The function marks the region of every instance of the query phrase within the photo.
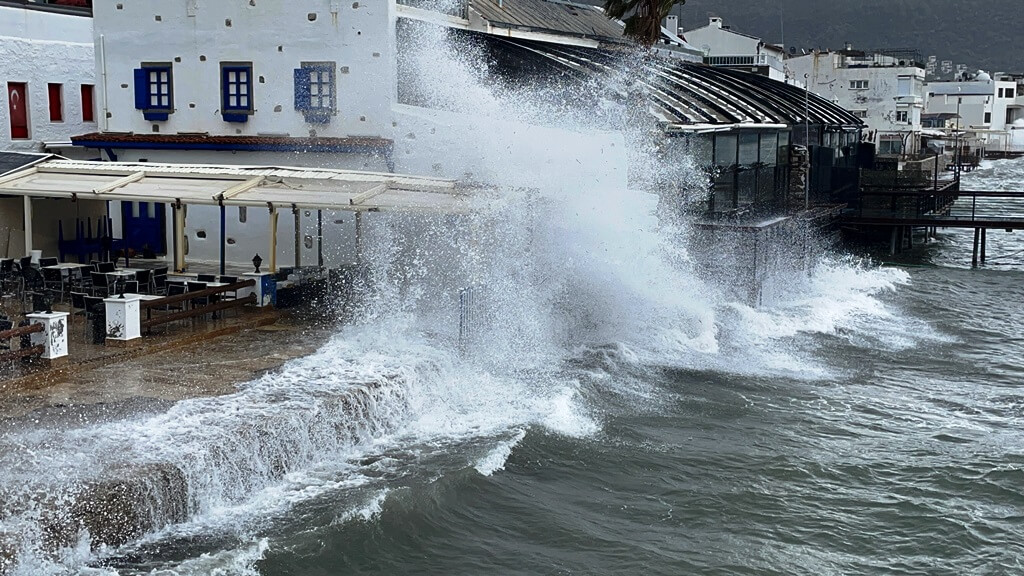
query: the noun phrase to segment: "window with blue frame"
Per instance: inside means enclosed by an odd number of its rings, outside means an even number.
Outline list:
[[[253,101],[252,63],[221,63],[221,110],[222,118],[227,122],[247,122],[254,111]]]
[[[155,121],[166,121],[170,114],[174,112],[173,91],[173,69],[171,63],[142,63],[141,68],[134,70],[135,90],[135,107],[142,111],[146,120]]]
[[[307,123],[329,123],[331,118],[336,112],[337,101],[336,78],[336,64],[332,62],[303,62],[300,68],[294,70],[294,81],[295,109],[303,112]]]

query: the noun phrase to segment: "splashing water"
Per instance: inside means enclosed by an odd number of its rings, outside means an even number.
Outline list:
[[[365,255],[370,281],[359,315],[316,353],[240,387],[233,395],[182,401],[164,413],[65,429],[37,427],[7,434],[1,441],[0,567],[14,574],[100,573],[104,564],[132,572],[117,560],[182,539],[209,538],[208,551],[151,568],[158,574],[245,573],[267,551],[266,521],[329,494],[379,494],[354,512],[331,516],[339,521],[372,521],[386,503],[389,483],[401,480],[419,461],[473,444],[480,453],[471,466],[485,477],[497,473],[532,426],[581,439],[599,434],[602,422],[583,380],[616,387],[616,378],[595,379],[594,372],[614,373],[616,365],[663,366],[817,378],[828,371],[813,361],[813,350],[790,345],[802,333],[879,333],[866,346],[886,341],[886,327],[902,321],[881,296],[909,280],[902,273],[827,260],[811,278],[791,278],[791,298],[774,308],[755,310],[732,301],[698,274],[685,246],[686,223],[666,211],[678,204],[627,186],[628,166],[650,169],[659,162],[645,128],[625,129],[621,118],[637,117],[616,99],[601,100],[597,117],[579,114],[559,89],[540,86],[501,88],[486,81],[483,60],[439,32],[423,31],[408,64],[420,98],[438,109],[472,111],[472,117],[396,106],[400,125],[442,126],[435,138],[458,142],[445,171],[483,184],[470,216],[373,215],[367,226]],[[474,339],[464,355],[456,339],[459,289],[475,287]],[[702,175],[686,162],[673,166],[672,179],[700,195]],[[578,359],[600,349],[611,360],[580,370]],[[411,154],[410,167],[434,161]]]

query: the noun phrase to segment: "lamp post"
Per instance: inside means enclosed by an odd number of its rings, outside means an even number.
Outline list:
[[[805,175],[805,183],[804,187],[805,197],[805,211],[809,210],[810,169],[811,163],[809,133],[809,73],[805,73],[805,143],[807,163],[807,169]]]
[[[960,108],[963,98],[958,96],[957,101],[956,123],[955,142],[956,149],[955,150],[955,178],[958,183],[960,179],[961,161],[960,129],[961,125]],[[957,90],[961,90],[959,86]]]

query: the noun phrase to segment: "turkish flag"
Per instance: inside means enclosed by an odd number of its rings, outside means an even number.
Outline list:
[[[12,139],[26,139],[30,136],[28,132],[27,97],[26,83],[8,83],[8,96],[9,110],[11,121],[11,135]]]

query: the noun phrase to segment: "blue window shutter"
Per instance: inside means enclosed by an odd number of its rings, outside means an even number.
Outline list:
[[[228,83],[229,69],[222,67],[221,72],[221,108],[222,112],[228,108]]]
[[[141,110],[149,109],[149,100],[150,96],[149,92],[148,75],[147,70],[141,68],[134,71],[135,108]]]
[[[295,110],[308,110],[311,106],[310,90],[309,71],[302,68],[294,69],[294,88]]]

